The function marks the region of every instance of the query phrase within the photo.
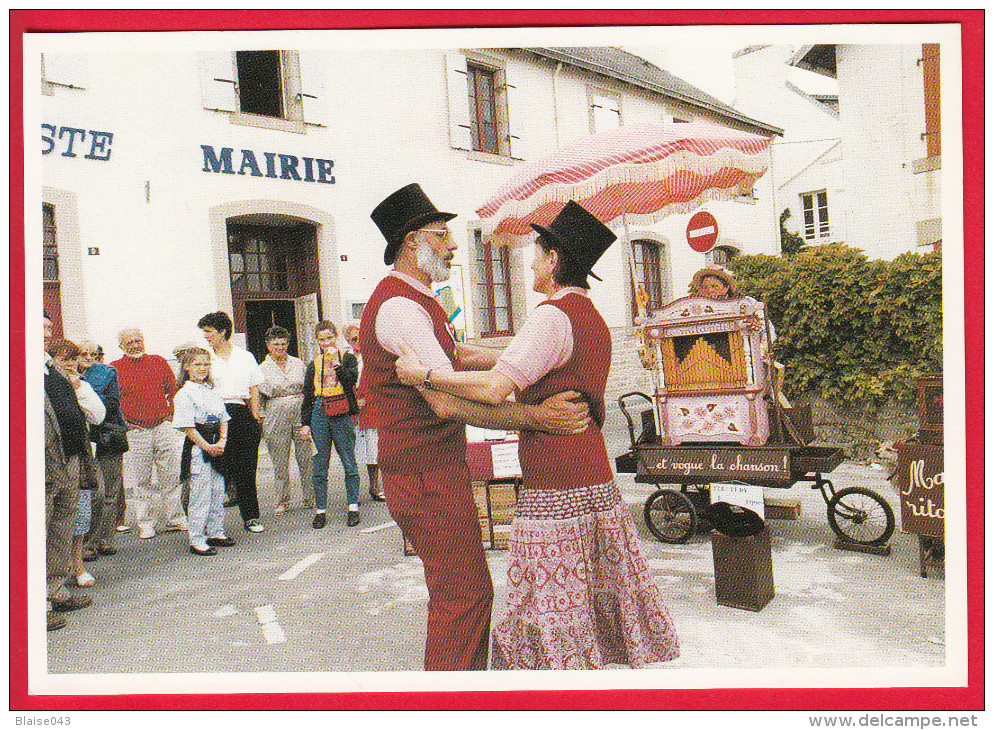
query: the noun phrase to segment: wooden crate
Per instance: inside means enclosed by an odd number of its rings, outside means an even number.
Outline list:
[[[748,537],[729,537],[715,530],[711,532],[711,537],[714,565],[717,604],[759,612],[774,597],[774,584],[772,568],[772,550],[769,530],[765,528],[761,533]]]
[[[496,550],[504,550],[508,549],[511,530],[511,525],[495,525],[492,526],[493,534],[493,539],[492,548]]]
[[[508,525],[512,522],[517,499],[515,482],[489,482],[490,521],[495,525]]]
[[[765,519],[796,520],[800,518],[801,512],[801,501],[796,499],[772,498],[768,497],[764,499]]]

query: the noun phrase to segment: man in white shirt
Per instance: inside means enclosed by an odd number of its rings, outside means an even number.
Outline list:
[[[258,386],[264,381],[263,375],[253,355],[247,351],[233,346],[230,341],[233,330],[232,320],[224,311],[218,311],[203,316],[198,323],[211,351],[211,375],[216,391],[224,401],[231,419],[228,426],[227,444],[221,463],[227,486],[234,488],[238,506],[246,531],[261,532],[266,528],[260,523],[256,481],[259,443],[261,439],[263,418],[261,414]]]

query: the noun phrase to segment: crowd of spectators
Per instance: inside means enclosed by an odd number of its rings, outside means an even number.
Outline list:
[[[358,429],[361,463],[367,464],[372,498],[382,501],[376,472],[376,430],[358,428],[365,397],[355,392],[361,365],[357,337],[350,347],[338,349],[338,327],[324,320],[315,330],[320,349],[310,364],[288,353],[292,335],[284,327],[272,326],[264,336],[268,354],[262,362],[230,341],[234,324],[227,313],[207,313],[198,323],[207,346],[188,343],[175,348],[176,368],[163,357],[146,352],[143,332],[134,326],[120,330],[118,344],[123,356],[105,365],[103,347],[89,340],[52,339],[52,320],[44,314],[45,402],[47,630],[65,627],[65,614],[93,604],[89,591],[98,581],[86,564],[118,554],[115,537],[136,528],[142,541],[164,532],[186,532],[191,554],[208,557],[237,542],[224,533],[224,506],[237,506],[247,535],[263,532],[256,481],[260,443],[264,440],[272,463],[275,482],[274,515],[299,507],[313,511],[312,528],[319,529],[327,525],[328,465],[333,444],[344,468],[348,506],[346,524],[359,525],[359,474],[356,450]],[[300,473],[300,502],[293,501],[290,472],[291,452]]]

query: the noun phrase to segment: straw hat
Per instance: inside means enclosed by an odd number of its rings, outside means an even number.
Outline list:
[[[728,288],[728,296],[731,297],[737,296],[736,282],[733,274],[726,269],[713,265],[709,265],[696,272],[689,287],[689,294],[694,295],[699,292],[703,279],[707,277],[712,277],[723,281]]]

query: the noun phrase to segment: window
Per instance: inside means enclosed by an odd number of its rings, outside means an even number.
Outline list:
[[[632,242],[635,265],[635,279],[647,299],[646,309],[648,313],[663,306],[663,287],[661,247],[656,242],[649,240],[637,240]],[[632,292],[632,314],[633,318],[638,315],[638,292]]]
[[[803,236],[805,240],[810,241],[826,238],[830,236],[827,196],[827,191],[814,192],[801,194],[803,210]]]
[[[59,282],[58,251],[56,235],[55,214],[54,206],[43,203],[43,282]]]
[[[590,126],[591,134],[617,128],[621,125],[620,96],[609,92],[592,90],[589,95],[590,115]]]
[[[923,66],[924,83],[925,131],[921,136],[926,141],[928,157],[938,157],[941,153],[940,96],[940,61],[939,44],[922,44],[922,57],[918,63]]]
[[[724,265],[730,262],[733,258],[740,253],[737,249],[727,246],[717,246],[706,254],[706,259],[709,263],[719,265]]]
[[[63,337],[61,302],[61,293],[59,277],[59,263],[55,214],[55,207],[50,204],[43,204],[42,209],[43,239],[43,305],[52,322],[53,328],[53,337]]]
[[[232,294],[241,294],[288,293],[288,263],[289,245],[278,229],[264,226],[230,224],[228,230],[228,246]]]
[[[469,88],[471,130],[473,149],[499,155],[496,94],[496,70],[470,64],[467,69]]]
[[[490,53],[475,50],[469,53],[450,51],[445,53],[448,99],[449,138],[451,147],[468,151],[472,159],[507,164],[513,159],[525,159],[525,135],[522,124],[524,116],[516,113],[518,89],[511,80],[512,73],[506,66],[503,57]]]
[[[280,51],[236,51],[237,85],[240,112],[272,117],[283,118],[285,108],[282,55]]]
[[[302,133],[306,131],[305,125],[327,125],[326,95],[324,90],[327,65],[317,51],[266,50],[262,51],[237,51],[233,53],[200,53],[199,59],[202,82],[202,101],[204,108],[230,113],[232,123]]]
[[[492,245],[483,241],[481,230],[477,229],[474,233],[475,243],[475,259],[474,276],[477,292],[477,331],[481,337],[509,336],[514,334],[511,297],[510,256],[508,247]]]

